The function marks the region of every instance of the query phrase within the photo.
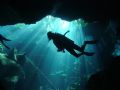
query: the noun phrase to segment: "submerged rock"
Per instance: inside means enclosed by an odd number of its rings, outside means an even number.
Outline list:
[[[15,83],[17,83],[17,82],[21,76],[24,76],[22,75],[23,73],[21,66],[17,63],[16,64],[15,60],[10,59],[6,57],[6,54],[2,53],[0,53],[0,88],[5,88],[2,90],[14,90]]]

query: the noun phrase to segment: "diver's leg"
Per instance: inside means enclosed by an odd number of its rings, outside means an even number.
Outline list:
[[[2,41],[1,42],[7,49],[11,49]]]
[[[71,49],[67,48],[65,49],[71,54],[78,58],[79,57],[83,54],[78,54],[73,50],[75,49]]]
[[[85,47],[87,44],[86,42],[82,47],[80,47],[77,45],[75,43],[72,49],[75,49],[81,52],[81,55],[92,56],[95,54],[92,52],[86,52],[84,51]],[[75,52],[75,51],[74,50],[74,52]]]
[[[65,53],[64,49],[58,49],[57,52],[61,52]]]
[[[72,49],[75,49],[81,52],[85,52],[84,51],[87,44],[96,44],[97,42],[97,40],[94,40],[90,41],[84,41],[84,43],[81,47],[77,45],[76,44],[72,45]]]
[[[74,44],[72,47],[72,49],[79,50],[77,51],[83,52],[85,48],[85,46],[83,47],[77,46],[79,45]]]

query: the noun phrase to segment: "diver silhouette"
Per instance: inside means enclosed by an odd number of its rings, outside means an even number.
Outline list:
[[[62,53],[66,52],[64,51],[65,49],[71,54],[78,58],[79,57],[82,55],[84,55],[91,56],[95,54],[92,52],[86,52],[84,51],[87,44],[95,44],[98,42],[96,40],[88,41],[84,41],[84,43],[81,47],[75,44],[74,41],[73,41],[65,36],[69,31],[68,31],[63,35],[58,33],[54,33],[50,31],[47,33],[47,35],[49,40],[53,40],[54,45],[59,49],[56,51],[60,52],[64,52]],[[80,51],[78,52],[82,52],[80,54],[76,53],[75,50]]]
[[[11,49],[3,42],[6,41],[12,41],[6,38],[2,35],[0,33],[0,41],[3,46],[4,46],[8,49]]]

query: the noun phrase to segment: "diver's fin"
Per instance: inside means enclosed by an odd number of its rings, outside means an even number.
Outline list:
[[[90,41],[84,41],[84,43],[81,47],[80,51],[83,52],[84,52],[85,48],[87,44],[97,44],[98,41],[97,40],[94,40]]]
[[[85,44],[95,44],[99,41],[95,40],[91,40],[93,41],[85,41]]]
[[[96,53],[90,52],[82,52],[83,55],[90,56],[92,56]]]
[[[84,54],[85,53],[81,53],[76,56],[77,58]]]
[[[96,53],[90,52],[83,52],[79,54],[76,56],[78,58],[83,55],[90,56],[92,56]]]

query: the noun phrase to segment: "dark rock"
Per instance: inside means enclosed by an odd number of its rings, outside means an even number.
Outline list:
[[[112,63],[104,70],[93,75],[92,75],[88,81],[86,88],[86,90],[119,90],[120,88],[120,83],[119,85],[120,77],[120,56],[116,56],[118,57],[113,57],[112,59]]]
[[[107,22],[105,21],[112,20],[119,21],[119,7],[120,9],[119,2],[116,0],[109,0],[111,1],[105,0],[4,0],[4,3],[1,2],[0,5],[0,25],[5,25],[19,23],[19,22],[24,23],[34,23],[39,20],[40,20],[47,15],[50,14],[56,17],[59,17],[63,19],[71,21],[72,20],[76,19],[81,18],[87,21],[87,22],[98,21]]]

